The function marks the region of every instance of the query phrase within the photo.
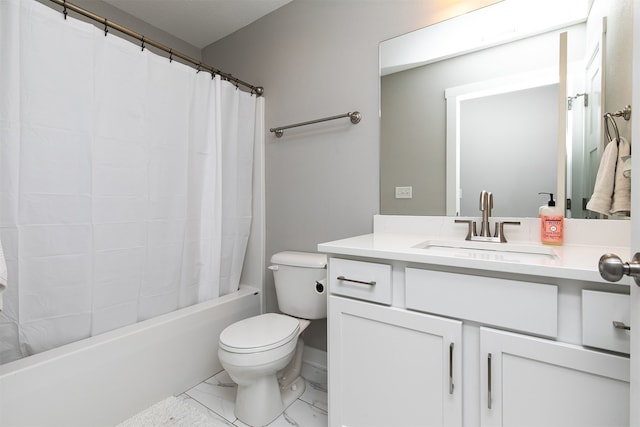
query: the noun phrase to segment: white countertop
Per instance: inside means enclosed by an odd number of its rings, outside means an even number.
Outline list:
[[[613,253],[618,255],[624,260],[629,257],[629,247],[603,244],[584,244],[566,243],[560,246],[547,246],[538,242],[524,241],[506,243],[491,243],[500,251],[501,245],[518,244],[525,244],[530,247],[552,248],[556,256],[525,256],[489,250],[452,251],[448,253],[416,247],[427,241],[439,241],[444,239],[441,232],[428,233],[430,227],[423,227],[418,233],[394,232],[393,227],[386,225],[374,227],[374,233],[318,244],[318,251],[330,254],[393,260],[466,269],[472,269],[567,279],[609,283],[603,280],[598,271],[598,261],[604,253]],[[453,238],[446,236],[446,240],[464,242],[464,233],[460,233],[458,228],[457,236]],[[627,276],[616,284],[629,286],[630,281]],[[447,219],[448,224],[453,219]]]

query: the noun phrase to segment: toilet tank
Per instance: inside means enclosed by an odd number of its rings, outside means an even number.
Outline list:
[[[303,252],[286,251],[274,254],[271,258],[272,264],[269,268],[273,271],[277,300],[280,311],[289,315],[305,319],[317,319],[326,318],[327,310],[326,273],[327,257],[323,254]]]

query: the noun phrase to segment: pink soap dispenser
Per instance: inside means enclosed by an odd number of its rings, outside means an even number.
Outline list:
[[[552,193],[538,193],[541,194],[547,194],[551,197],[547,204],[543,205],[539,208],[539,215],[541,222],[541,241],[543,244],[556,245],[560,245],[563,243],[564,225],[564,217],[561,208],[557,206]]]

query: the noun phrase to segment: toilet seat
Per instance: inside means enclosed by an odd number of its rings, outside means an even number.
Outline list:
[[[300,329],[300,325],[298,319],[285,315],[274,313],[267,313],[239,321],[225,328],[220,335],[219,342],[219,347],[224,350],[233,353],[247,354],[268,351],[283,346],[297,338]]]

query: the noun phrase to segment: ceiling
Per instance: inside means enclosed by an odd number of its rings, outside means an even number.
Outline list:
[[[293,0],[102,0],[105,2],[174,36],[200,49],[238,30],[288,3]]]

